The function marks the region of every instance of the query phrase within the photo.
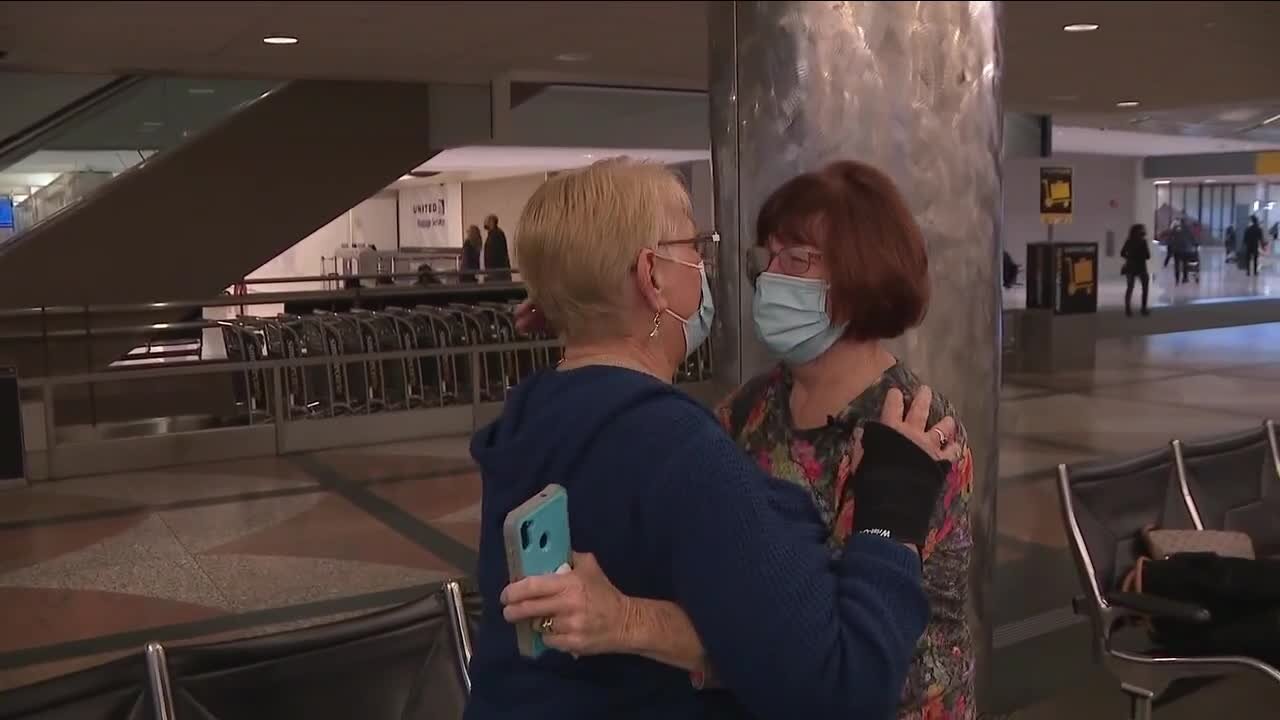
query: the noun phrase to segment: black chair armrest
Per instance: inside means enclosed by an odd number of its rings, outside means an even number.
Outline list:
[[[1144,593],[1114,592],[1107,595],[1107,602],[1116,607],[1150,616],[1155,619],[1179,621],[1200,624],[1208,623],[1211,619],[1211,614],[1207,609],[1192,604]]]

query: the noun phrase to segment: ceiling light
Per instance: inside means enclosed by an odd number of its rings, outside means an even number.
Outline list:
[[[1135,100],[1127,100],[1123,101],[1116,102],[1116,107],[1125,108],[1139,107],[1140,102]]]
[[[586,153],[585,155],[584,153],[584,158],[589,159],[593,159],[594,155],[591,153]]]
[[[567,52],[559,54],[555,58],[556,60],[562,62],[582,62],[587,60],[591,57],[589,53],[581,52]]]
[[[1070,33],[1091,32],[1099,29],[1099,25],[1095,23],[1074,23],[1063,26],[1063,30]]]
[[[1280,120],[1280,114],[1276,114],[1262,121],[1261,125],[1268,125]]]
[[[1203,182],[1207,184],[1216,183],[1219,181],[1215,179],[1205,179]]]
[[[1171,180],[1157,180],[1152,183],[1155,185],[1167,185],[1171,183]]]
[[[271,35],[263,38],[262,43],[269,45],[293,45],[298,43],[299,39],[295,36],[283,35]]]

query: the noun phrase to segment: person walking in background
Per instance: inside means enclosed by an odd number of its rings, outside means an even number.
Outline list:
[[[460,276],[460,282],[467,283],[477,283],[477,278],[474,272],[481,269],[481,256],[483,243],[479,227],[470,224],[466,231],[463,244],[460,269],[462,272]]]
[[[1258,275],[1258,269],[1260,252],[1263,242],[1263,230],[1256,215],[1251,215],[1249,225],[1244,232],[1243,239],[1245,258],[1244,264],[1247,275]]]
[[[1238,237],[1234,226],[1229,226],[1226,230],[1224,236],[1225,262],[1232,262],[1236,256]]]
[[[1175,284],[1188,282],[1190,267],[1196,256],[1196,241],[1191,229],[1185,220],[1181,220],[1173,232],[1170,242],[1171,252],[1174,262]]]
[[[487,281],[506,282],[511,280],[511,272],[492,272],[501,269],[507,269],[511,268],[507,239],[504,232],[498,225],[498,219],[496,215],[491,214],[486,217],[484,224],[487,234],[483,247],[484,269],[488,272],[486,276]]]
[[[1132,316],[1131,301],[1136,279],[1140,280],[1142,288],[1141,305],[1141,315],[1149,315],[1148,303],[1149,285],[1150,278],[1147,265],[1150,255],[1145,226],[1141,224],[1134,224],[1130,229],[1128,236],[1121,250],[1121,257],[1125,260],[1121,273],[1126,277],[1125,308],[1126,316]]]

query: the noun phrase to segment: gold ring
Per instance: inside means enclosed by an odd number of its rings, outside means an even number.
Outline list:
[[[554,626],[554,617],[547,617],[540,622],[539,627],[540,632],[544,634],[552,634]]]

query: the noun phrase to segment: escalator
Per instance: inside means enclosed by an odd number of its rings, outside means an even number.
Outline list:
[[[156,298],[196,298],[213,296],[431,156],[431,87],[411,84],[302,80],[273,85],[238,83],[234,92],[218,88],[204,92],[211,83],[192,81],[177,89],[163,79],[120,78],[58,115],[61,127],[31,126],[0,150],[0,174],[21,156],[70,151],[108,154],[126,167],[83,171],[106,176],[87,192],[39,218],[0,245],[0,308],[144,303]],[[36,343],[22,350],[11,341],[0,348],[0,363],[17,363],[26,375],[100,370],[146,338],[124,338],[94,342],[94,359],[87,364],[84,353],[62,345],[52,354]],[[61,329],[49,318],[10,318],[0,322],[0,334]],[[216,96],[222,103],[203,116],[173,111],[202,96]],[[137,320],[151,322],[179,321],[161,309]],[[81,327],[79,319],[64,318],[67,328]]]

